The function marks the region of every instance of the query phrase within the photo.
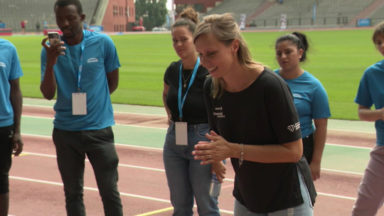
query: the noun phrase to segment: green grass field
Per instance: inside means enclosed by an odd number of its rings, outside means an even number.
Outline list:
[[[356,93],[359,81],[364,70],[370,65],[382,59],[380,55],[375,49],[371,41],[372,30],[344,30],[342,31],[304,31],[310,39],[311,46],[308,55],[308,60],[302,66],[317,77],[323,84],[328,94],[331,108],[332,118],[337,119],[357,119],[357,106],[353,101]],[[163,74],[170,62],[178,59],[172,48],[171,38],[170,34],[131,34],[127,35],[117,35],[111,36],[116,44],[121,63],[119,88],[112,96],[113,103],[117,103],[162,106]],[[42,36],[13,36],[4,38],[10,40],[17,47],[24,74],[21,80],[22,91],[25,97],[42,97],[39,90],[40,76],[40,56]],[[245,32],[244,36],[255,60],[263,63],[273,69],[278,67],[274,55],[274,42],[276,38],[286,32]]]

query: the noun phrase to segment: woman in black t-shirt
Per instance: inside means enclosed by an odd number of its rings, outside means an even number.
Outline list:
[[[193,9],[189,8],[181,13],[180,18],[176,21],[171,30],[172,34],[173,46],[180,60],[176,62],[172,62],[165,72],[164,81],[163,101],[169,120],[169,125],[164,146],[163,157],[166,174],[171,197],[171,202],[174,208],[174,215],[186,216],[193,215],[193,210],[194,197],[196,200],[199,215],[213,216],[220,215],[219,210],[217,205],[221,184],[225,170],[223,164],[219,162],[212,165],[202,165],[193,159],[192,152],[196,143],[201,140],[207,140],[204,135],[209,132],[209,128],[206,110],[203,97],[203,87],[204,81],[208,73],[206,69],[200,65],[200,60],[194,47],[192,34],[194,30],[197,20],[197,14]],[[217,173],[217,177],[212,175],[211,167]],[[211,186],[212,178],[217,179]]]
[[[309,193],[303,178],[303,174],[310,178],[309,172],[305,173],[299,168],[298,163],[302,156],[303,151],[299,121],[288,86],[280,77],[262,65],[252,60],[246,44],[233,17],[229,14],[207,16],[197,27],[194,34],[194,41],[203,65],[207,69],[211,76],[206,82],[204,86],[209,122],[213,130],[206,136],[210,141],[200,141],[195,147],[194,155],[196,160],[202,160],[202,164],[208,164],[230,158],[235,172],[235,182],[233,194],[236,197],[234,215],[265,216],[278,215],[309,216],[313,214]]]

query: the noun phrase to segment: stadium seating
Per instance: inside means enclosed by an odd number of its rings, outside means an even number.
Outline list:
[[[224,0],[221,4],[211,10],[207,14],[230,12],[235,14],[235,18],[239,20],[241,14],[247,14],[247,26],[253,26],[256,28],[279,28],[281,20],[282,14],[286,14],[287,25],[290,27],[332,27],[355,26],[355,21],[358,15],[377,0]],[[383,20],[384,14],[384,7],[380,10],[376,10],[372,18]],[[272,4],[263,11],[256,13],[254,13],[264,6],[266,2],[271,2]]]
[[[26,31],[36,31],[36,23],[39,22],[40,24],[40,31],[44,30],[43,29],[43,21],[46,20],[49,28],[57,28],[54,14],[53,7],[54,1],[52,0],[0,0],[0,19],[6,24],[7,28],[12,28],[14,32],[22,30],[20,24],[21,20],[27,20]],[[89,23],[100,0],[81,0],[83,7],[83,11],[86,15],[86,22]]]

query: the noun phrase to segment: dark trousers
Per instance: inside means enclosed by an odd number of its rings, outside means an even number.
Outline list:
[[[53,130],[53,140],[56,146],[57,162],[64,186],[66,201],[66,205],[67,215],[72,216],[85,216],[85,209],[83,201],[83,182],[84,176],[85,156],[87,156],[93,168],[97,183],[104,207],[104,212],[106,216],[122,216],[122,206],[119,192],[117,187],[118,175],[117,167],[119,161],[114,144],[114,136],[111,127],[99,130],[81,131],[67,131],[56,129]]]
[[[0,127],[0,194],[5,194],[9,192],[9,171],[11,167],[12,159],[12,146],[13,126],[9,126],[5,127]]]

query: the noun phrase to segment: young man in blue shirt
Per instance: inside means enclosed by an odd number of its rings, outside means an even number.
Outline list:
[[[47,37],[42,42],[43,48],[41,56],[41,92],[46,99],[53,99],[57,91],[57,100],[54,108],[56,112],[54,123],[53,140],[56,148],[58,165],[64,185],[67,215],[85,215],[85,208],[83,202],[83,181],[85,156],[87,156],[94,170],[99,191],[103,202],[105,215],[123,216],[120,195],[117,187],[118,175],[118,157],[114,144],[114,136],[111,127],[114,123],[113,112],[110,96],[116,89],[118,84],[118,69],[120,65],[115,46],[110,38],[106,35],[83,30],[83,22],[85,18],[79,0],[57,0],[54,6],[57,25],[63,33],[62,39],[59,43],[47,44]]]
[[[0,138],[1,142],[0,147],[0,216],[8,216],[9,198],[9,172],[12,160],[12,154],[17,156],[22,152],[23,144],[20,133],[20,123],[22,107],[22,96],[19,84],[19,78],[23,75],[16,49],[8,40],[0,39]]]

